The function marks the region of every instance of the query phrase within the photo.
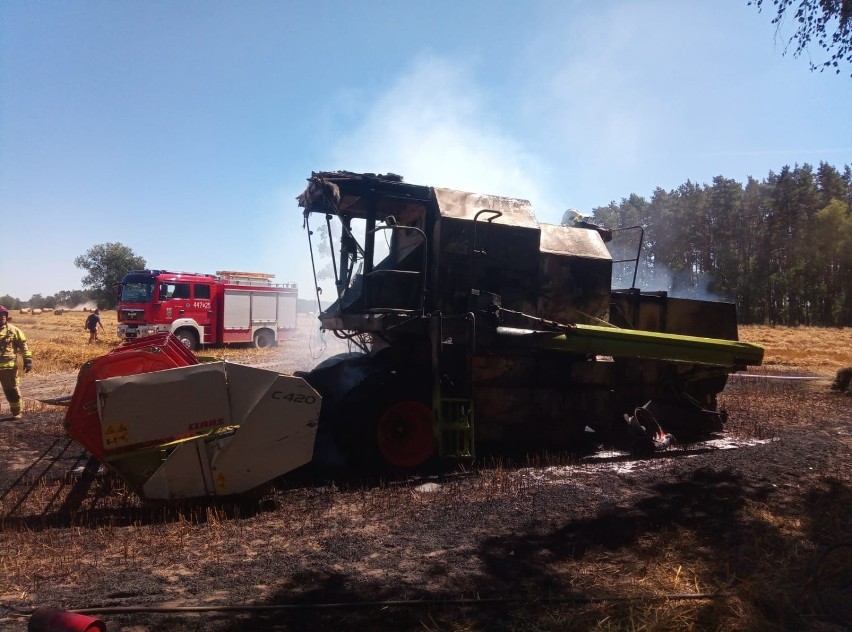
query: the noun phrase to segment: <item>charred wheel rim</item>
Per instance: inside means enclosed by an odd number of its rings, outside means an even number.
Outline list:
[[[381,413],[376,429],[377,446],[382,457],[386,462],[396,467],[410,468],[422,465],[431,457],[434,451],[433,428],[433,414],[431,408],[420,402],[407,400],[392,404]]]

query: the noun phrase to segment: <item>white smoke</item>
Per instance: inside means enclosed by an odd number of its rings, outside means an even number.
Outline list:
[[[652,267],[644,267],[641,262],[636,275],[636,287],[644,291],[652,292],[665,291],[670,297],[712,301],[723,300],[709,289],[714,277],[708,273],[697,273],[693,271],[674,272],[669,268],[659,264]],[[626,289],[632,287],[635,268],[635,263],[631,262],[613,264],[612,287],[616,289]]]
[[[421,56],[380,96],[372,102],[361,123],[350,135],[340,138],[333,155],[340,168],[353,171],[384,173],[390,171],[404,176],[405,182],[530,199],[541,199],[544,194],[535,177],[543,170],[537,159],[524,149],[522,143],[502,130],[492,115],[489,95],[484,94],[468,68],[440,57]]]
[[[708,289],[714,278],[708,273],[695,273],[687,271],[677,273],[664,266],[655,266],[654,268],[646,269],[643,275],[643,289],[650,291],[666,291],[671,297],[715,301],[721,299]]]

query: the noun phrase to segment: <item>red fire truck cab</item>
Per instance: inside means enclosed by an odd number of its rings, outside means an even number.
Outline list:
[[[293,335],[296,328],[298,291],[295,283],[272,284],[272,274],[219,271],[215,275],[157,270],[136,270],[127,274],[119,285],[118,336],[125,340],[166,332],[175,334],[188,349],[195,350],[201,345],[219,345],[229,343],[253,343],[258,347],[268,347]]]

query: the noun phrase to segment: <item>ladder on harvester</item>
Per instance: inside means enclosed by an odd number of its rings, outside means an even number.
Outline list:
[[[438,448],[438,458],[471,458],[475,457],[474,440],[474,407],[471,395],[471,355],[474,326],[474,321],[466,316],[462,319],[449,320],[439,314],[432,322],[433,358],[433,391],[432,400],[434,415],[434,435]],[[452,390],[447,397],[444,393],[444,380]],[[450,323],[450,329],[445,328]]]
[[[440,458],[472,458],[474,454],[474,415],[473,400],[466,398],[449,398],[441,397],[440,389],[437,389],[435,410],[436,414],[436,433]]]

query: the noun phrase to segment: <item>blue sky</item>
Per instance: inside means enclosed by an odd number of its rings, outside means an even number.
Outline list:
[[[848,74],[810,73],[807,58],[783,57],[784,31],[777,37],[770,12],[759,13],[744,0],[614,2],[474,0],[283,1],[67,2],[6,0],[0,4],[0,223],[5,246],[0,253],[0,292],[21,298],[81,287],[82,272],[72,261],[95,244],[117,241],[129,246],[153,267],[209,273],[224,269],[275,273],[278,282],[298,281],[301,297],[313,297],[307,241],[295,199],[313,170],[395,172],[413,183],[529,198],[540,220],[557,224],[568,207],[585,213],[634,193],[649,197],[657,186],[670,189],[687,181],[709,183],[717,174],[743,181],[798,163],[852,164],[852,81]]]

